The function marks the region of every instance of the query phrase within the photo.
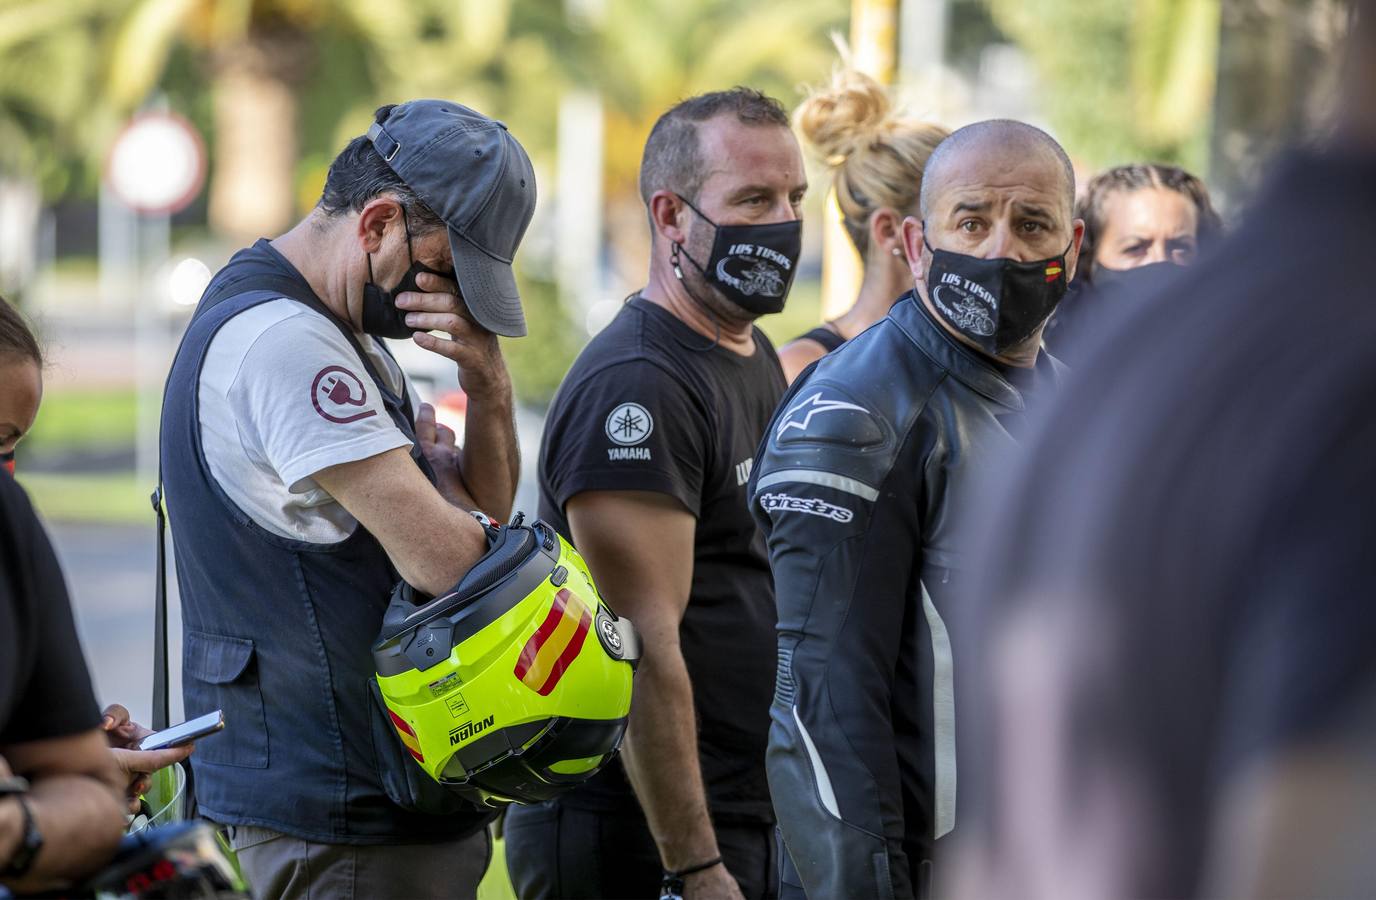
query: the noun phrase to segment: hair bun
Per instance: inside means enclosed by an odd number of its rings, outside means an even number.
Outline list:
[[[842,68],[836,72],[829,86],[813,92],[798,108],[795,114],[795,124],[805,140],[819,157],[832,167],[840,167],[857,150],[872,144],[886,129],[893,107],[886,89],[871,77],[853,69]]]

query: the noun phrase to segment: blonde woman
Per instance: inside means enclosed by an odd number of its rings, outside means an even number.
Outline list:
[[[905,116],[894,106],[886,89],[868,76],[852,70],[840,70],[827,88],[815,92],[794,112],[795,127],[808,147],[828,164],[847,233],[862,258],[864,275],[857,299],[848,311],[782,346],[778,355],[790,383],[804,368],[885,316],[894,301],[912,288],[912,276],[902,249],[901,224],[906,215],[917,215],[923,169],[935,146],[950,133],[946,128]]]

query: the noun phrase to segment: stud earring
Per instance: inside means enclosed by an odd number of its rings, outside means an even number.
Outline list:
[[[895,247],[890,250],[894,256],[902,256],[903,254],[902,249]]]

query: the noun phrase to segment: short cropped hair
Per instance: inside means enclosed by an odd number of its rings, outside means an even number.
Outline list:
[[[1196,244],[1201,250],[1214,242],[1223,232],[1222,220],[1212,205],[1207,188],[1199,178],[1179,167],[1159,164],[1133,164],[1114,167],[1100,173],[1090,180],[1077,207],[1077,215],[1085,221],[1085,230],[1080,252],[1081,258],[1092,263],[1107,225],[1106,202],[1114,194],[1131,192],[1145,188],[1159,188],[1179,193],[1192,203],[1197,212]],[[1092,266],[1088,266],[1085,273],[1092,273]]]
[[[738,86],[728,90],[706,93],[683,100],[667,111],[656,121],[646,142],[639,174],[639,187],[642,199],[648,208],[652,195],[659,190],[671,190],[690,200],[696,200],[705,176],[698,132],[698,125],[721,114],[731,113],[745,125],[789,127],[789,116],[779,101],[753,88]]]
[[[413,234],[427,234],[444,227],[444,223],[392,169],[365,135],[352,139],[330,165],[318,208],[330,217],[361,211],[368,202],[384,194],[394,197],[407,213],[408,225]],[[381,106],[375,113],[375,122],[385,122],[397,104]]]
[[[1026,146],[1040,147],[1051,152],[1062,168],[1065,184],[1064,198],[1067,212],[1073,207],[1075,195],[1075,178],[1073,164],[1063,147],[1045,131],[1023,122],[1007,119],[990,119],[959,128],[939,144],[928,159],[919,199],[920,211],[924,220],[929,213],[931,194],[941,182],[940,171],[956,153],[973,145],[986,144],[1006,145],[1016,142]]]
[[[0,360],[11,359],[15,357],[31,361],[41,368],[43,364],[43,355],[36,337],[18,310],[2,297],[0,297]]]

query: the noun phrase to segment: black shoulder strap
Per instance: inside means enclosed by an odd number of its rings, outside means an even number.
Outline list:
[[[167,585],[165,552],[166,524],[162,501],[162,479],[159,471],[159,480],[151,496],[157,522],[155,588],[155,628],[152,715],[151,729],[158,731],[169,728],[168,660]]]
[[[828,352],[832,352],[841,346],[846,341],[843,337],[825,326],[819,326],[799,336],[799,339],[809,339],[822,346]]]

